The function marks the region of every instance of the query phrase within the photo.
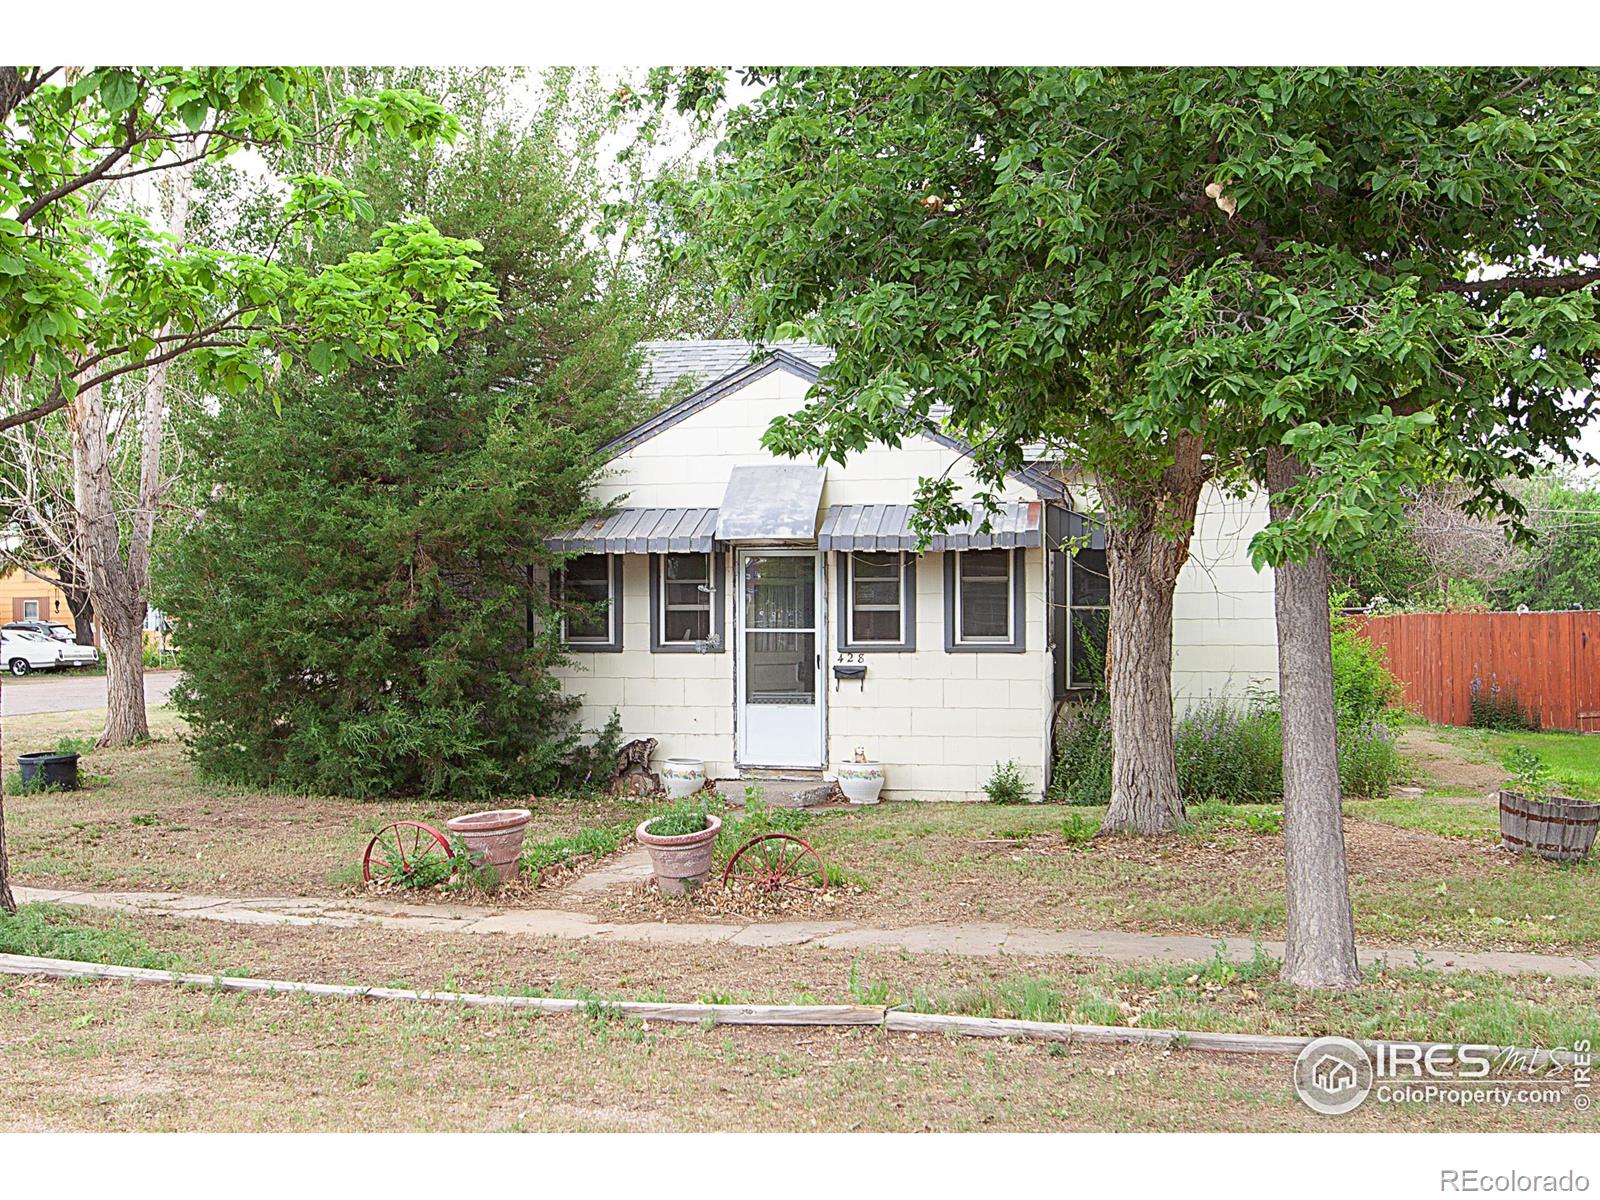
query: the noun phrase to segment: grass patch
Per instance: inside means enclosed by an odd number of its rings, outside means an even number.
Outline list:
[[[103,928],[76,923],[70,910],[52,903],[22,904],[15,915],[0,914],[0,953],[12,954],[162,970],[184,970],[185,962],[179,955],[153,949],[133,928],[115,919]]]
[[[1233,962],[1220,947],[1209,962],[1118,969],[1107,967],[1082,974],[1019,976],[950,991],[914,990],[909,1004],[914,1011],[1010,1019],[1196,1031],[1483,1043],[1532,1047],[1571,1047],[1575,1041],[1593,1037],[1593,1012],[1600,999],[1600,986],[1588,981],[1441,973],[1422,966],[1376,965],[1367,969],[1360,987],[1341,991],[1306,992],[1278,982],[1279,962],[1258,948],[1250,961]],[[883,993],[893,994],[892,985],[880,983]]]
[[[1493,804],[1452,802],[1434,797],[1418,799],[1345,800],[1345,810],[1348,814],[1396,827],[1422,831],[1446,837],[1483,841],[1497,841],[1499,837],[1498,808]]]
[[[543,870],[589,856],[598,859],[614,853],[625,838],[632,835],[636,822],[629,821],[607,826],[584,828],[572,834],[525,845],[520,860],[521,873],[536,877]]]
[[[1163,967],[1122,970],[1113,985],[1142,1026],[1200,1031],[1286,1033],[1316,1036],[1331,1034],[1357,1038],[1462,1042],[1554,1048],[1593,1036],[1593,1007],[1600,998],[1600,990],[1590,983],[1573,981],[1566,986],[1524,978],[1471,974],[1448,974],[1412,966],[1376,965],[1366,969],[1362,985],[1349,990],[1307,993],[1276,981],[1277,963],[1269,959],[1264,970],[1240,969],[1231,977],[1214,962],[1203,968]]]
[[[1540,755],[1550,771],[1549,782],[1558,789],[1582,799],[1600,799],[1600,739],[1593,735],[1559,732],[1508,732],[1450,727],[1438,727],[1437,731],[1442,740],[1460,748],[1475,761],[1499,766],[1515,750],[1531,751]]]
[[[1073,812],[1063,824],[1060,831],[1063,838],[1071,845],[1086,845],[1092,842],[1098,831],[1101,823],[1097,820],[1085,818],[1081,812]],[[1024,832],[1023,837],[1030,836]]]
[[[221,997],[204,991],[47,984],[0,994],[0,1020],[10,1053],[0,1058],[13,1126],[102,1131],[261,1131],[602,1130],[610,1132],[736,1130],[789,1132],[1159,1130],[1309,1131],[1329,1126],[1293,1096],[1283,1059],[1074,1044],[1066,1056],[1045,1046],[935,1037],[887,1039],[850,1028],[795,1031],[571,1020],[459,1008],[361,1004],[270,996]],[[1403,1108],[1368,1104],[1340,1122],[1350,1130],[1579,1130],[1593,1125],[1588,1113],[1498,1106]]]
[[[1282,829],[1282,810],[1255,805],[1236,805],[1213,799],[1187,805],[1186,812],[1188,823],[1185,833],[1202,838],[1213,836],[1221,830],[1237,830],[1266,835],[1279,835]]]
[[[944,920],[1011,919],[1026,925],[1058,920],[1061,924],[1166,932],[1281,935],[1285,920],[1281,820],[1277,807],[1213,802],[1190,804],[1188,830],[1171,838],[1098,841],[1092,837],[1103,809],[1044,804],[1001,808],[987,805],[890,805],[863,812],[812,815],[811,821],[828,835],[825,859],[873,875],[876,890],[895,902],[923,888],[934,905],[959,888],[966,904],[939,912]],[[1498,814],[1491,803],[1429,799],[1347,801],[1357,935],[1366,944],[1429,945],[1591,954],[1600,946],[1600,907],[1592,903],[1600,877],[1600,860],[1571,865],[1517,860],[1487,851],[1498,837]],[[1384,825],[1450,838],[1432,844],[1395,842]],[[929,919],[908,911],[893,918],[906,923]],[[1406,855],[1406,869],[1395,866],[1396,853]]]

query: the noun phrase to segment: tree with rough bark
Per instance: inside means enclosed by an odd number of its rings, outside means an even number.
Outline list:
[[[0,66],[0,397],[20,396],[19,404],[0,414],[0,431],[29,423],[73,405],[68,420],[86,435],[74,487],[92,499],[103,469],[90,444],[101,419],[98,390],[124,378],[149,385],[153,373],[180,358],[203,386],[236,395],[260,386],[286,364],[302,363],[321,375],[367,359],[398,361],[445,346],[461,329],[493,318],[494,288],[477,278],[476,243],[446,238],[422,217],[410,217],[379,227],[367,248],[321,267],[288,262],[277,250],[309,232],[363,217],[369,210],[359,192],[332,179],[305,172],[288,181],[272,246],[265,254],[225,251],[181,243],[117,197],[122,183],[224,159],[238,150],[314,142],[331,146],[389,136],[423,144],[455,136],[456,120],[437,102],[400,88],[346,99],[312,126],[300,115],[316,76],[300,68],[248,68]],[[3,814],[0,808],[0,905],[12,905],[5,879]],[[90,561],[111,570],[110,555],[88,549]]]
[[[1207,414],[1213,445],[1248,460],[1250,473],[1269,491],[1272,521],[1251,546],[1258,564],[1274,563],[1284,757],[1287,890],[1286,980],[1306,987],[1349,986],[1359,981],[1343,843],[1329,633],[1329,549],[1356,559],[1399,527],[1417,486],[1441,475],[1464,481],[1467,511],[1520,520],[1524,508],[1507,481],[1539,471],[1552,457],[1582,462],[1576,439],[1595,407],[1592,394],[1600,364],[1600,113],[1591,74],[1575,70],[1394,69],[1192,72],[1185,110],[1218,148],[1206,188],[1254,242],[1208,257],[1156,297],[1144,386],[1134,395],[1161,420]]]
[[[107,674],[107,715],[99,746],[124,746],[150,737],[144,692],[143,634],[150,590],[150,559],[157,522],[170,481],[164,470],[163,444],[169,404],[169,376],[178,364],[166,361],[144,370],[77,391],[66,407],[71,454],[74,569],[85,581],[97,615]],[[152,218],[178,246],[184,245],[192,187],[192,168],[180,167],[167,174],[168,189]],[[135,443],[132,487],[119,497],[116,445],[119,435]]]
[[[704,190],[723,217],[731,264],[746,287],[758,331],[808,333],[839,351],[811,406],[768,438],[775,448],[837,454],[905,433],[939,400],[978,446],[978,466],[992,479],[1037,438],[1082,442],[1098,421],[1167,468],[1193,437],[1224,476],[1266,487],[1273,519],[1251,548],[1259,566],[1274,565],[1284,737],[1289,920],[1285,978],[1305,986],[1345,986],[1358,979],[1342,830],[1331,673],[1327,548],[1356,549],[1393,523],[1407,490],[1440,469],[1470,482],[1474,511],[1519,509],[1502,481],[1556,455],[1572,460],[1594,380],[1600,240],[1600,111],[1591,72],[1541,69],[851,69],[747,71],[762,93],[729,116],[724,160]],[[698,68],[655,75],[658,96],[695,111],[715,106],[725,76]],[[947,520],[949,493],[928,485],[920,496],[926,521]],[[1113,618],[1133,576],[1112,567]],[[1096,475],[1108,460],[1092,453],[1080,461]]]

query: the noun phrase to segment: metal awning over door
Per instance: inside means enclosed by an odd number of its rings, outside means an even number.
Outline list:
[[[720,542],[811,542],[816,536],[821,495],[826,476],[825,468],[791,464],[765,464],[733,467],[716,522],[716,540]]]
[[[919,541],[910,523],[912,505],[830,505],[817,536],[819,550],[853,551],[917,550]],[[1037,501],[1004,503],[989,516],[989,530],[981,531],[983,511],[976,512],[969,520],[931,537],[926,549],[932,551],[1043,546],[1043,504]]]

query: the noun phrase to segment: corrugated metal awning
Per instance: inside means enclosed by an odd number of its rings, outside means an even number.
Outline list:
[[[739,465],[732,469],[716,522],[716,540],[723,542],[754,541],[811,541],[817,534],[817,516],[826,475],[825,468],[790,464]]]
[[[828,508],[818,535],[819,550],[917,550],[919,540],[910,525],[911,505],[833,505]],[[989,532],[979,532],[984,514],[980,509],[967,522],[932,536],[926,549],[932,551],[1042,546],[1043,542],[1042,518],[1043,503],[1034,501],[1003,503],[989,517]]]
[[[712,550],[719,510],[714,508],[624,508],[607,517],[597,517],[545,541],[550,550],[600,553],[667,553],[708,552]]]

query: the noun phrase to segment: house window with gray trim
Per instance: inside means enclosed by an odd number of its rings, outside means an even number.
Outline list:
[[[1070,686],[1096,688],[1104,685],[1110,610],[1110,590],[1106,550],[1082,548],[1071,553],[1069,560],[1069,637],[1070,655],[1069,676]]]
[[[615,651],[621,649],[622,620],[621,616],[622,562],[620,556],[591,554],[577,556],[567,562],[555,576],[556,593],[563,605],[562,626],[563,641],[574,649],[597,651]]]
[[[717,652],[723,648],[723,621],[721,591],[723,555],[708,553],[669,553],[652,556],[650,585],[652,618],[651,648],[653,652]]]
[[[843,554],[842,649],[914,649],[914,559],[901,552],[857,552]]]
[[[980,652],[985,651],[1018,652],[1024,651],[1024,550],[991,549],[950,551],[945,556],[946,651]]]

